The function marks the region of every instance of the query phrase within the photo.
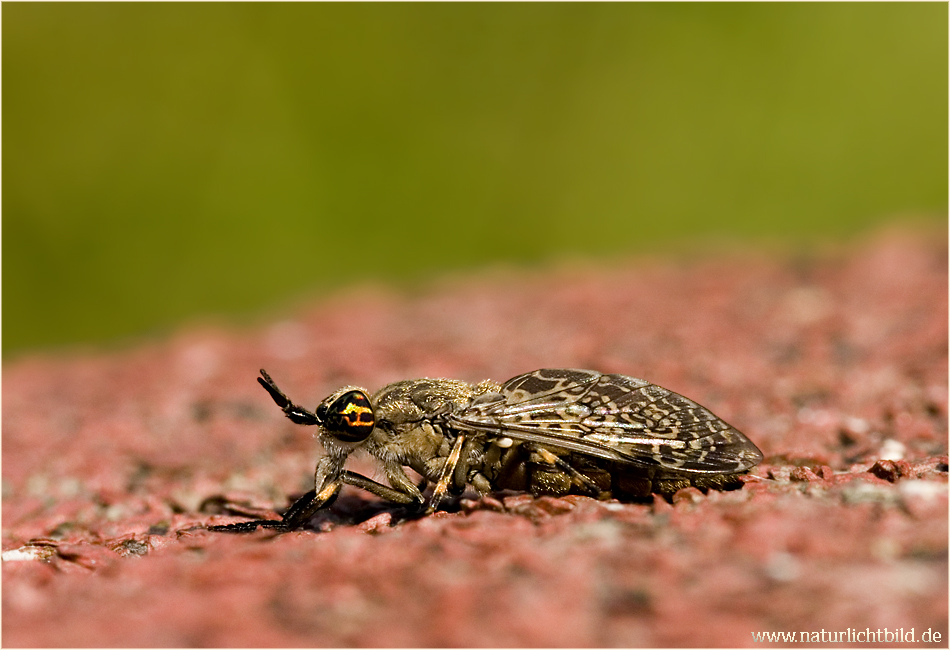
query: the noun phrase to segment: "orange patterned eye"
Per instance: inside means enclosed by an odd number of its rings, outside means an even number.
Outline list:
[[[322,404],[317,414],[323,421],[323,426],[326,432],[342,442],[360,442],[366,439],[374,429],[375,423],[375,415],[369,398],[362,391],[354,390],[343,393],[328,405],[324,413]]]

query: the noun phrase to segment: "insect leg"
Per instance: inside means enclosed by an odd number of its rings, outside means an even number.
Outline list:
[[[331,504],[335,499],[342,487],[342,481],[334,481],[326,484],[319,492],[311,490],[295,501],[283,516],[283,528],[287,530],[293,530],[300,527],[308,521],[316,511]]]
[[[256,379],[267,391],[278,406],[282,409],[289,419],[298,424],[309,425],[316,425],[321,423],[315,414],[295,404],[279,389],[265,370],[261,369],[260,372],[262,376]]]
[[[475,457],[474,453],[476,446],[480,444],[478,437],[472,436],[466,440],[461,452],[461,455],[455,467],[454,476],[450,485],[450,491],[454,494],[461,494],[464,490],[469,481],[469,475],[472,469],[472,464]]]
[[[241,533],[251,533],[259,527],[288,531],[300,528],[319,510],[330,505],[338,495],[343,483],[364,489],[383,498],[397,503],[409,505],[413,504],[421,505],[422,501],[421,493],[417,497],[384,485],[355,472],[344,470],[336,481],[327,482],[319,493],[315,490],[309,491],[292,504],[280,521],[270,520],[260,520],[208,527],[208,529],[218,532]]]
[[[240,533],[248,533],[253,532],[259,527],[287,531],[298,528],[308,520],[319,509],[332,503],[342,486],[340,482],[329,484],[318,496],[316,490],[311,490],[295,501],[284,514],[281,520],[257,520],[225,525],[209,526],[208,530],[217,532]]]
[[[449,483],[455,476],[455,470],[458,465],[463,445],[465,441],[465,434],[460,434],[456,440],[445,462],[438,481],[430,498],[426,513],[431,513],[435,511],[444,495],[448,487]]]
[[[207,530],[216,532],[237,533],[250,533],[255,531],[258,527],[275,529],[283,531],[288,529],[283,521],[271,520],[257,520],[224,525],[207,526]]]
[[[572,479],[585,487],[595,496],[599,496],[602,491],[593,481],[576,470],[568,463],[555,454],[538,445],[530,444],[529,448],[532,452],[536,453],[547,463],[554,465],[569,475]]]
[[[387,500],[406,505],[415,504],[421,504],[421,494],[418,496],[384,485],[373,480],[358,473],[346,470],[341,475],[342,482],[357,487],[364,489]]]

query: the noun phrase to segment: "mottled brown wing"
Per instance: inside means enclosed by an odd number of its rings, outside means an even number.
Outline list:
[[[450,416],[451,425],[463,430],[472,430],[550,446],[647,468],[661,468],[681,472],[703,474],[727,474],[745,471],[761,461],[763,455],[743,434],[698,404],[676,393],[634,377],[572,369],[543,369],[515,377],[503,384],[499,392],[483,396],[462,412]]]

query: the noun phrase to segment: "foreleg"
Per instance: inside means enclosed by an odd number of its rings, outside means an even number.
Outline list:
[[[315,512],[324,507],[328,506],[334,501],[342,486],[342,482],[329,483],[319,494],[315,490],[311,490],[295,501],[283,515],[281,520],[258,520],[218,526],[209,526],[208,530],[217,532],[240,533],[247,533],[254,532],[258,527],[279,530],[285,532],[299,528],[311,518]]]

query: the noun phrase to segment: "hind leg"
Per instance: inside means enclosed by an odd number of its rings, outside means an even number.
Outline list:
[[[596,497],[600,497],[603,491],[590,477],[579,471],[567,460],[538,445],[530,445],[531,454],[528,461],[530,469],[529,488],[534,495],[547,494],[558,496],[562,496],[573,492]]]

